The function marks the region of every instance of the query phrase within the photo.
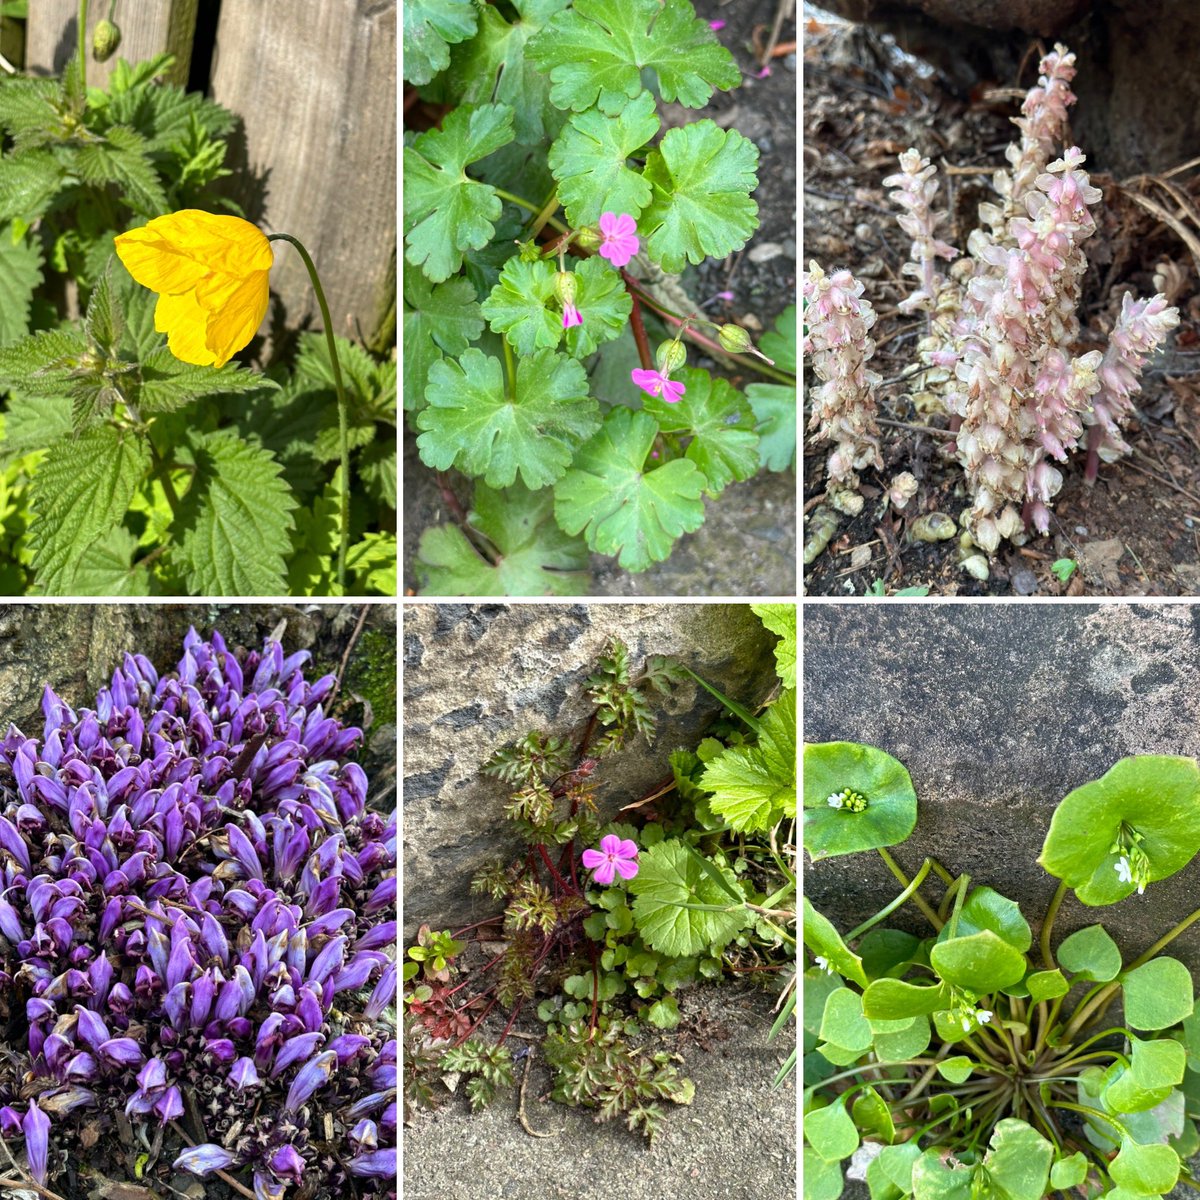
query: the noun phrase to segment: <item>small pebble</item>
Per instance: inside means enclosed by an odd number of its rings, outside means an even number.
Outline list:
[[[751,248],[747,256],[751,263],[759,264],[770,261],[780,256],[783,251],[782,245],[775,242],[762,242]]]
[[[856,239],[860,241],[875,241],[875,234],[872,226],[864,222],[856,225],[854,231]]]
[[[1074,530],[1075,534],[1081,536],[1088,536],[1088,527],[1081,525],[1077,525]]]
[[[1019,569],[1012,574],[1011,583],[1014,593],[1021,596],[1032,596],[1038,591],[1038,582],[1035,573],[1028,569]]]
[[[788,238],[783,241],[781,245],[782,255],[794,261],[796,260],[796,244],[794,239]]]

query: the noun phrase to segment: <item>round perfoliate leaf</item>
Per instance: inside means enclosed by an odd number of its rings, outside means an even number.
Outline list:
[[[1025,957],[988,928],[967,937],[958,937],[934,946],[930,955],[931,963],[943,980],[978,994],[988,993],[1012,984],[1023,978],[1026,968]]]
[[[852,1104],[852,1113],[855,1124],[862,1133],[873,1136],[886,1143],[891,1143],[895,1135],[895,1128],[891,1111],[877,1091],[872,1087],[866,1087]]]
[[[879,1022],[871,1021],[872,1026],[875,1031],[874,1044],[877,1057],[881,1062],[902,1062],[920,1056],[931,1045],[932,1031],[928,1017],[922,1015],[917,1017],[907,1024],[903,1022],[887,1022],[898,1027],[885,1033],[878,1028]]]
[[[1200,768],[1193,758],[1147,755],[1121,759],[1101,778],[1072,791],[1060,802],[1053,816],[1039,861],[1046,870],[1073,888],[1080,901],[1089,905],[1108,905],[1129,896],[1138,886],[1132,881],[1124,881],[1116,868],[1121,854],[1112,849],[1123,838],[1136,838],[1136,844],[1149,861],[1148,877],[1151,881],[1166,878],[1183,868],[1200,850]]]
[[[898,760],[878,749],[847,741],[805,745],[804,754],[804,843],[813,862],[829,857],[895,845],[905,840],[914,830],[917,817],[917,797],[908,772]],[[843,796],[839,806],[829,802]]]
[[[951,932],[952,922],[948,921],[938,935],[938,942],[948,941],[952,937],[963,937],[989,929],[1020,953],[1024,954],[1032,945],[1032,933],[1017,904],[989,887],[980,887],[971,891],[958,915],[957,926]]]
[[[1032,999],[1036,1002],[1041,1000],[1052,999],[1065,995],[1070,990],[1070,986],[1060,970],[1054,970],[1035,972],[1027,976],[1024,982]]]
[[[844,1185],[841,1168],[836,1161],[828,1162],[809,1147],[805,1147],[803,1162],[804,1200],[838,1200],[842,1193]]]
[[[862,1054],[870,1048],[873,1036],[871,1028],[863,1015],[861,995],[849,988],[840,988],[828,995],[818,1036],[826,1042]]]
[[[1130,1027],[1145,1030],[1167,1029],[1192,1014],[1194,1003],[1192,978],[1184,964],[1173,958],[1163,956],[1152,960],[1124,975],[1122,981],[1126,1022]]]
[[[963,1083],[970,1075],[976,1064],[968,1056],[960,1055],[946,1059],[938,1064],[937,1070],[942,1077],[955,1084]]]
[[[920,947],[920,939],[904,931],[876,927],[863,936],[858,946],[863,969],[869,978],[878,978],[910,963]]]
[[[1093,925],[1077,931],[1065,939],[1058,948],[1057,956],[1060,966],[1078,979],[1099,982],[1107,982],[1115,978],[1122,968],[1122,958],[1119,948],[1101,925]]]
[[[906,1194],[913,1193],[913,1165],[922,1153],[917,1138],[901,1144],[885,1147],[879,1155],[881,1169],[896,1187]]]
[[[865,1015],[872,1020],[896,1020],[932,1013],[947,1006],[950,998],[950,989],[944,985],[933,987],[920,986],[893,979],[883,979],[872,982],[863,993],[863,1006]]]

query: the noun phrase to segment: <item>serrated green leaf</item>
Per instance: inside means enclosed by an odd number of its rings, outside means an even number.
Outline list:
[[[404,77],[407,82],[418,85],[428,84],[437,73],[446,69],[450,61],[449,44],[460,43],[475,34],[477,25],[476,9],[470,0],[407,0],[402,7]]]
[[[777,672],[785,688],[794,689],[796,684],[797,635],[797,607],[793,604],[752,604],[751,609],[763,624],[765,628],[779,637],[774,649]]]
[[[5,460],[50,446],[72,434],[73,428],[71,399],[65,395],[53,397],[14,395],[9,397],[4,429],[3,452]]]
[[[796,304],[791,304],[775,320],[773,329],[769,331],[760,339],[759,348],[774,364],[778,369],[793,374],[797,372],[797,333],[798,325]]]
[[[106,272],[97,279],[89,301],[84,322],[85,331],[91,341],[109,358],[115,358],[124,331],[124,318],[110,275]]]
[[[32,150],[19,154],[11,154],[0,157],[0,221],[19,219],[29,224],[44,215],[63,184],[65,169],[53,153],[43,150]]]
[[[38,142],[38,135],[56,136],[62,129],[62,118],[58,107],[62,99],[62,85],[55,80],[7,77],[0,78],[0,130],[9,133],[18,145]]]
[[[668,131],[657,148],[648,156],[643,176],[654,186],[651,200],[640,221],[640,229],[645,235],[645,250],[667,273],[680,273],[688,261],[696,265],[708,257],[722,258],[743,247],[757,227],[757,205],[749,196],[757,185],[758,148],[735,130],[723,131],[709,119]]]
[[[150,468],[150,452],[144,437],[106,425],[89,429],[78,437],[54,443],[35,475],[31,489],[31,506],[35,512],[28,532],[38,590],[45,594],[61,594],[69,588],[78,559],[99,537],[116,527],[128,509],[134,490]]]
[[[530,491],[518,482],[500,492],[477,482],[469,523],[485,537],[497,554],[495,563],[485,558],[456,524],[427,529],[421,538],[415,567],[423,595],[448,596],[578,596],[588,592],[588,554],[583,542],[562,532],[553,520],[553,497],[550,490]]]
[[[707,764],[700,785],[714,794],[711,803],[713,811],[727,820],[734,829],[743,832],[769,829],[784,816],[796,816],[796,712],[795,691],[786,689],[760,720],[760,735],[754,747],[732,747]]]
[[[782,472],[794,468],[797,438],[797,415],[796,388],[773,383],[753,383],[746,386],[745,393],[755,417],[755,427],[760,439],[758,450],[762,465],[770,471]]]
[[[404,226],[407,260],[420,268],[433,283],[444,282],[462,266],[464,250],[481,248],[491,242],[503,205],[491,186],[468,178],[465,167],[513,141],[512,109],[506,105],[487,104],[474,108],[463,106],[446,116],[441,130],[431,130],[418,136],[404,151]]]
[[[142,362],[140,375],[139,410],[147,413],[176,411],[200,398],[211,396],[233,396],[266,390],[278,390],[278,385],[266,377],[231,363],[219,368],[184,363],[174,357],[167,348],[151,351]]]
[[[684,368],[672,376],[685,385],[684,395],[677,402],[669,403],[661,397],[648,395],[643,400],[643,409],[652,415],[663,432],[691,435],[685,456],[697,465],[707,480],[706,494],[718,497],[730,481],[748,479],[757,471],[759,463],[752,411],[740,393],[723,379],[713,377],[705,370]]]
[[[432,366],[426,396],[430,406],[417,415],[418,445],[422,460],[433,469],[446,470],[453,466],[468,475],[481,476],[490,487],[508,487],[519,475],[526,486],[536,490],[562,477],[580,445],[599,427],[598,405],[587,393],[587,377],[578,362],[546,349],[518,361],[513,396],[508,396],[501,362],[471,348],[457,360],[444,360]]]
[[[365,447],[355,462],[355,473],[369,496],[379,504],[393,509],[397,508],[397,454],[394,442],[380,442]]]
[[[28,330],[30,306],[34,292],[42,280],[42,257],[39,246],[23,237],[16,236],[12,224],[1,224],[0,229],[0,347],[7,346],[26,336]]]
[[[445,354],[457,357],[483,332],[484,322],[473,287],[467,279],[458,277],[437,285],[430,284],[423,274],[406,263],[404,270],[404,377],[404,407],[406,411],[417,411],[424,406],[424,394],[430,366]]]
[[[78,326],[61,330],[42,331],[0,350],[0,386],[6,386],[27,396],[63,397],[70,388],[70,373],[78,368],[87,348],[86,339]]]
[[[526,53],[544,71],[548,71],[552,82],[551,101],[560,108],[582,111],[597,104],[603,113],[614,116],[642,91],[642,71],[648,67],[656,72],[661,97],[696,109],[708,103],[714,89],[729,90],[741,83],[741,74],[728,50],[720,44],[706,22],[697,18],[688,0],[575,0],[571,11],[559,14],[528,45]]]
[[[583,532],[590,548],[602,554],[617,555],[620,567],[636,572],[646,570],[653,562],[666,560],[677,537],[697,529],[705,519],[702,499],[704,477],[688,459],[674,460],[650,471],[644,468],[659,428],[650,415],[621,408],[609,412],[600,431],[578,451],[573,467],[555,487],[555,516],[562,528],[573,535]]]
[[[225,596],[282,595],[285,575],[284,556],[289,548],[295,501],[280,475],[280,467],[267,450],[246,443],[229,430],[200,435],[194,446],[198,473],[182,502],[174,528],[176,543],[173,556],[194,595]]]
[[[130,127],[116,125],[107,130],[103,141],[86,143],[77,150],[74,162],[75,170],[83,181],[94,186],[113,184],[119,185],[123,200],[141,216],[154,217],[168,211],[169,205],[157,173],[149,157],[145,139]]]
[[[126,528],[118,527],[109,531],[84,551],[71,576],[70,586],[72,594],[83,596],[115,596],[142,597],[150,595],[150,582],[148,570],[139,563],[130,563],[137,548],[137,539]]]
[[[549,150],[548,160],[550,168],[559,185],[558,192],[572,227],[595,225],[603,212],[624,213],[637,219],[651,199],[651,188],[640,172],[627,166],[629,158],[648,144],[660,127],[653,95],[643,91],[614,119],[595,109],[590,109],[571,117]]]
[[[360,541],[352,544],[346,552],[347,594],[379,595],[394,596],[397,592],[397,545],[395,535],[387,532],[367,533]]]
[[[644,942],[653,949],[674,957],[683,957],[723,946],[748,923],[748,912],[743,908],[732,905],[722,889],[709,878],[677,839],[670,839],[651,847],[640,854],[638,874],[627,884],[628,891],[635,896],[633,907],[634,917]],[[709,911],[683,907],[687,905],[718,905],[722,911]]]

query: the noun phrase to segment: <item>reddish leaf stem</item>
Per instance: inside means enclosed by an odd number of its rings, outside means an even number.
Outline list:
[[[642,366],[645,370],[652,370],[654,366],[654,361],[651,354],[638,296],[633,290],[628,290],[632,301],[631,318],[631,325]],[[622,275],[628,285],[630,278],[623,270]]]

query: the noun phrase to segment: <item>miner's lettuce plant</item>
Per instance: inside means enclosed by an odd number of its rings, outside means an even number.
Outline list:
[[[723,258],[743,248],[757,228],[758,147],[707,118],[662,133],[658,99],[698,109],[742,79],[733,57],[685,0],[515,0],[515,4],[419,3],[405,5],[405,72],[424,98],[448,108],[436,127],[408,136],[404,153],[405,405],[423,463],[474,482],[469,505],[452,500],[457,522],[424,531],[415,568],[425,594],[577,594],[588,589],[589,551],[614,556],[623,569],[639,573],[668,558],[678,538],[703,524],[706,500],[761,470],[790,470],[795,454],[795,308],[785,311],[758,350],[744,329],[679,310],[671,277],[710,257]],[[710,356],[765,377],[743,390],[689,363],[685,337]],[[648,324],[666,335],[652,351]]]
[[[1109,906],[1185,868],[1200,849],[1200,768],[1192,758],[1141,756],[1120,760],[1105,775],[1070,792],[1055,809],[1038,862],[1060,882],[1041,922],[1037,942],[1019,903],[928,858],[910,879],[888,850],[913,833],[918,799],[904,765],[876,748],[839,742],[806,746],[804,778],[805,846],[813,861],[875,850],[904,889],[879,912],[843,934],[805,898],[803,938],[810,955],[804,994],[805,1194],[812,1200],[834,1200],[843,1191],[843,1169],[851,1158],[874,1200],[965,1200],[970,1197],[1035,1200],[1055,1190],[1124,1200],[1163,1195],[1180,1181],[1196,1187],[1184,1160],[1200,1151],[1200,1028],[1196,1024],[1192,975],[1182,962],[1161,952],[1200,916],[1200,909],[1171,928],[1144,953],[1129,959],[1099,922],[1056,940],[1053,926],[1068,891],[1084,906]],[[918,908],[930,930],[922,937],[884,923],[906,903]],[[932,881],[940,881],[940,898],[927,895]]]
[[[781,975],[779,1032],[789,1020],[794,1006],[795,878],[791,864],[796,803],[794,672],[796,641],[794,605],[761,605],[754,610],[780,638],[775,654],[783,689],[759,716],[719,694],[729,716],[696,750],[670,753],[671,783],[626,807],[631,819],[604,823],[595,811],[593,776],[601,761],[639,736],[652,740],[658,723],[650,701],[696,676],[676,662],[651,656],[637,672],[624,645],[613,642],[587,684],[595,709],[578,743],[534,731],[496,753],[483,770],[511,789],[503,810],[527,844],[516,860],[493,863],[478,874],[472,888],[504,904],[499,941],[488,933],[489,986],[472,994],[435,967],[454,973],[467,932],[421,930],[406,965],[406,1105],[423,1108],[434,1104],[436,1071],[476,1071],[466,1088],[473,1107],[483,1107],[510,1078],[505,1038],[525,1004],[547,1025],[543,1052],[554,1070],[554,1099],[596,1108],[598,1121],[623,1115],[628,1127],[655,1139],[665,1116],[658,1101],[690,1102],[692,1089],[664,1053],[645,1055],[630,1039],[646,1026],[666,1030],[680,1025],[679,990],[738,968]],[[498,1043],[488,1047],[478,1030],[495,1003],[512,1012]],[[652,802],[653,820],[633,821]]]
[[[134,66],[119,62],[106,90],[87,87],[83,46],[60,80],[0,76],[0,396],[7,396],[0,466],[21,465],[8,490],[16,511],[5,518],[0,583],[8,594],[153,595],[395,594],[395,363],[345,340],[302,334],[290,370],[280,364],[263,373],[225,363],[258,329],[267,300],[268,236],[226,211],[238,207],[218,192],[233,115],[207,99],[162,81],[173,60],[164,55]],[[244,230],[258,248],[249,259],[192,245],[192,277],[181,283],[185,255],[172,258],[173,284],[149,267],[148,246],[189,218]],[[115,255],[137,249],[136,271],[162,298],[136,287]],[[63,298],[78,294],[79,320]]]

